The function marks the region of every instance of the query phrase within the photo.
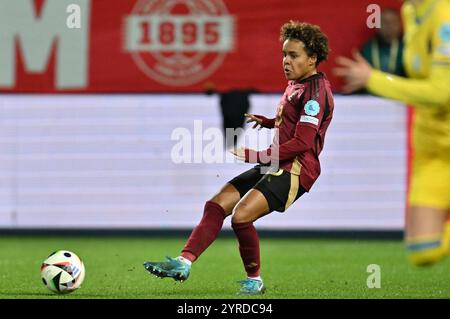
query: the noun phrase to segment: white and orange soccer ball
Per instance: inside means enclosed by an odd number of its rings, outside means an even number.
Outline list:
[[[73,252],[65,250],[53,251],[41,265],[41,278],[46,287],[53,292],[59,294],[69,293],[78,289],[84,281],[85,275],[85,269],[83,261]]]

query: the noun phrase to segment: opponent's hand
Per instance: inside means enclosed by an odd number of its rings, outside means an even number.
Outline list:
[[[263,122],[262,119],[252,114],[249,114],[245,113],[244,116],[249,119],[247,119],[246,123],[250,123],[255,122],[255,123],[252,128],[254,129],[258,127],[259,125],[259,130],[261,130],[263,128],[262,123]]]
[[[243,147],[239,147],[241,148],[235,149],[230,150],[230,151],[238,160],[245,161],[245,148]]]
[[[370,77],[372,70],[371,66],[363,57],[357,50],[353,50],[353,60],[346,57],[340,56],[336,59],[336,63],[340,66],[333,69],[333,75],[343,78],[345,84],[343,87],[343,93],[350,93],[356,91],[365,87]]]

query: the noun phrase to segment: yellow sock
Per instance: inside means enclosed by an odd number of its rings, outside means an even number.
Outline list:
[[[436,247],[438,248],[423,250],[424,251],[414,252],[409,254],[409,259],[412,264],[418,266],[428,266],[436,263],[442,259],[445,255],[441,247]]]
[[[417,239],[409,239],[407,242],[407,249],[409,252],[409,259],[412,264],[418,266],[426,266],[431,265],[437,262],[443,258],[445,254],[444,249],[441,243],[441,236],[438,236],[434,238],[423,239],[425,238]]]

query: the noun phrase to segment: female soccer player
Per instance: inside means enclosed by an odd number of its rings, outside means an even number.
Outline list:
[[[416,265],[429,265],[438,261],[447,254],[450,237],[450,225],[444,226],[450,211],[450,90],[448,83],[450,76],[450,0],[411,0],[404,3],[402,8],[405,36],[404,63],[409,79],[396,76],[373,69],[358,53],[354,51],[354,60],[339,56],[337,61],[340,66],[334,70],[336,75],[343,77],[345,82],[344,91],[351,92],[366,87],[370,92],[385,97],[402,101],[414,105],[415,111],[413,138],[414,155],[405,236],[410,261]]]
[[[257,219],[274,211],[283,212],[304,193],[308,192],[320,173],[319,155],[324,147],[325,134],[332,118],[334,104],[330,85],[324,74],[317,72],[317,66],[328,57],[328,40],[318,26],[291,21],[282,26],[280,39],[283,43],[283,68],[288,85],[277,108],[276,118],[268,119],[259,115],[246,114],[248,123],[254,122],[254,129],[258,126],[276,129],[274,142],[267,150],[259,151],[241,148],[231,152],[238,158],[248,162],[259,164],[231,180],[214,196],[205,205],[203,218],[193,231],[179,257],[175,258],[168,257],[166,262],[147,262],[143,265],[151,273],[160,277],[169,277],[182,281],[188,278],[191,265],[216,238],[222,227],[225,218],[232,214],[231,223],[238,240],[240,253],[248,278],[240,282],[242,286],[238,293],[247,294],[261,294],[266,290],[260,275],[260,258],[259,239],[253,223]]]

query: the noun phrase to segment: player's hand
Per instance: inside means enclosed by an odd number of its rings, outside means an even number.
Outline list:
[[[243,147],[241,147],[237,149],[233,149],[229,151],[239,160],[244,161],[246,160],[245,155],[245,148]]]
[[[371,66],[362,56],[357,50],[353,50],[353,60],[346,57],[340,56],[336,59],[336,63],[340,66],[333,69],[333,75],[343,78],[345,83],[343,87],[343,93],[350,93],[356,91],[365,87],[370,77],[372,70]]]
[[[259,129],[260,131],[263,127],[262,124],[263,120],[260,118],[252,114],[249,114],[245,113],[244,116],[249,119],[247,119],[246,123],[250,123],[255,122],[255,123],[252,128],[254,129],[258,127],[259,125]]]

